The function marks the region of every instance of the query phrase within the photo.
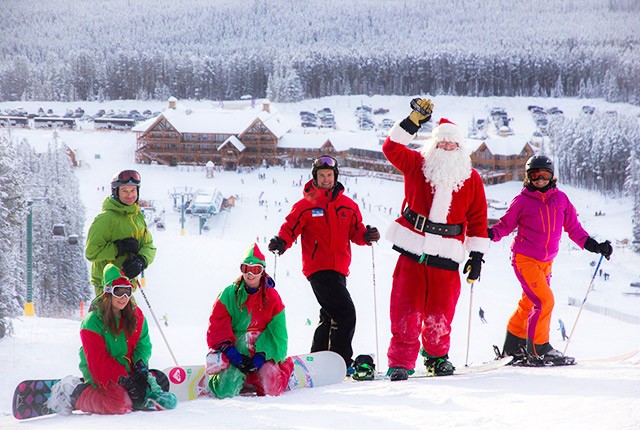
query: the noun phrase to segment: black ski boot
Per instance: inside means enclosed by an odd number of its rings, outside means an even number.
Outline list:
[[[387,374],[389,377],[390,381],[400,381],[407,380],[409,377],[409,372],[407,369],[401,368],[390,368]]]
[[[373,358],[371,355],[359,355],[354,361],[353,365],[354,373],[350,376],[355,380],[361,381],[366,380],[373,380],[375,377],[375,366]]]

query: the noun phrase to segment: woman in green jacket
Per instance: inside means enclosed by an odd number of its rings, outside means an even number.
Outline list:
[[[163,392],[152,373],[147,370],[152,348],[147,322],[140,308],[131,300],[133,289],[132,284],[122,272],[112,264],[108,264],[104,271],[104,293],[94,300],[93,309],[82,322],[80,334],[82,345],[80,349],[80,367],[84,380],[74,376],[68,376],[52,387],[52,392],[47,405],[59,414],[68,415],[75,409],[85,412],[103,414],[123,414],[135,409],[160,409],[175,408],[177,401],[174,394]]]

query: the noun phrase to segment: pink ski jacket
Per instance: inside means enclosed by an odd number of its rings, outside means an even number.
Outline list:
[[[551,189],[544,193],[523,188],[520,194],[515,197],[506,212],[495,225],[491,228],[494,234],[493,241],[497,242],[509,234],[517,227],[517,233],[511,246],[511,251],[545,262],[553,260],[558,253],[562,230],[566,231],[570,239],[582,248],[589,235],[580,224],[575,208],[569,200],[565,193],[556,188]]]

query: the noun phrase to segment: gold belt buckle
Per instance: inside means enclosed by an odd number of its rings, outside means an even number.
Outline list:
[[[427,218],[424,216],[420,214],[416,214],[416,220],[414,224],[414,228],[422,233],[424,228]]]

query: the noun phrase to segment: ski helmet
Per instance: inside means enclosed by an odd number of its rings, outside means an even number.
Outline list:
[[[554,172],[554,168],[552,160],[548,157],[543,155],[535,155],[530,157],[526,164],[526,171],[527,175],[534,170],[545,170],[549,171],[553,176]]]
[[[111,181],[111,187],[112,195],[115,199],[119,201],[119,187],[124,186],[133,185],[137,187],[138,195],[139,196],[140,187],[141,183],[141,177],[139,173],[135,170],[124,170],[114,175]]]
[[[312,164],[312,176],[315,182],[317,179],[317,171],[323,169],[329,169],[334,171],[334,178],[337,183],[339,173],[337,160],[333,157],[328,155],[322,155],[314,160]]]

